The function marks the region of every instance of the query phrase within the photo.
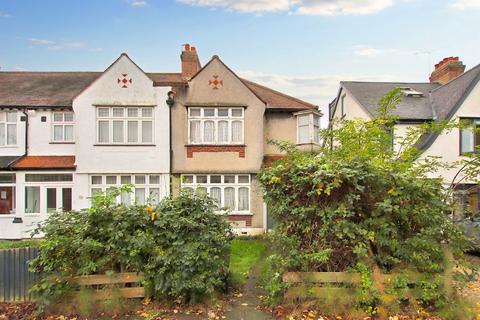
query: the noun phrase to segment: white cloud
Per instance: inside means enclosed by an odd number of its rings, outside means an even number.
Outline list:
[[[187,4],[194,6],[219,7],[224,8],[230,10],[242,12],[253,12],[258,13],[262,12],[285,11],[289,10],[298,0],[176,0],[179,2]]]
[[[344,74],[335,74],[316,76],[292,76],[277,74],[270,74],[251,71],[237,72],[242,77],[268,87],[290,95],[304,100],[311,103],[318,105],[324,114],[323,121],[328,121],[328,105],[336,96],[339,86],[340,81],[400,81],[397,77],[388,74],[366,75]]]
[[[325,16],[346,15],[361,15],[377,13],[393,5],[398,0],[176,0],[179,2],[195,6],[219,7],[234,11],[260,13],[264,12],[287,11],[294,13],[305,15],[321,15]],[[467,0],[456,0],[459,1],[469,1]],[[468,0],[472,2],[477,0]]]
[[[58,42],[50,40],[45,39],[33,38],[28,39],[28,40],[31,46],[31,47],[40,46],[48,48],[50,50],[74,49],[77,49],[86,47],[86,44],[84,42],[74,41],[66,41]]]
[[[3,11],[0,11],[0,18],[7,18],[11,16],[7,13]]]
[[[471,8],[480,8],[480,0],[456,0],[450,5],[454,8],[459,10],[463,10]]]
[[[385,54],[412,54],[411,52],[403,51],[397,49],[387,48],[377,48],[366,45],[356,45],[352,47],[353,54],[357,56],[368,57],[373,57]]]
[[[136,0],[134,0],[129,2],[131,6],[135,8],[139,8],[144,7],[148,5],[146,1]]]

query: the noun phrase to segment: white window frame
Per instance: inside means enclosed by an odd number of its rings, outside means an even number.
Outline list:
[[[57,143],[63,143],[61,142],[69,143],[74,142],[75,138],[75,125],[74,127],[75,118],[74,113],[70,111],[55,111],[53,112],[52,113],[52,118],[51,141]],[[55,137],[55,127],[56,127],[61,125],[62,129],[62,139],[60,140],[56,140]],[[65,127],[67,126],[72,126],[72,139],[70,140],[65,139]],[[56,121],[54,116],[59,114],[63,115],[62,116],[62,121]],[[65,121],[65,115],[67,114],[72,116],[72,120],[70,121]]]
[[[296,114],[296,127],[297,135],[296,133],[297,139],[296,137],[297,144],[320,144],[320,139],[319,134],[321,119],[321,114],[314,112],[302,112]],[[300,141],[300,136],[299,123],[300,117],[308,117],[308,141]],[[318,125],[315,124],[315,120],[316,116],[318,119]],[[314,139],[316,134],[317,140]]]
[[[188,107],[187,111],[188,117],[187,125],[188,139],[188,144],[206,145],[243,145],[245,137],[245,108],[241,107]],[[204,127],[207,121],[214,121],[214,138],[212,142],[204,142]],[[227,127],[228,137],[226,142],[219,142],[218,127],[218,123],[222,121],[228,122]],[[200,121],[200,136],[199,141],[193,141],[191,134],[191,123],[191,122]],[[241,140],[239,141],[233,141],[233,122],[240,122],[242,127]],[[228,109],[228,116],[219,116],[219,109]],[[210,110],[214,110],[214,116],[205,116],[205,110]],[[192,116],[192,110],[200,110],[200,116]],[[234,109],[236,111],[241,110],[241,116],[234,116],[233,113]]]
[[[4,140],[0,142],[0,147],[13,147],[17,146],[18,142],[18,112],[16,111],[0,111],[0,124],[3,125],[3,129],[0,129],[1,130],[3,130],[3,134]],[[9,143],[8,132],[8,127],[10,126],[14,126],[15,138],[15,142],[13,143]],[[8,115],[10,114],[14,114],[15,116],[15,121],[8,121]]]
[[[63,203],[62,193],[62,189],[66,188],[70,188],[72,193],[71,195],[72,207],[73,211],[73,207],[74,197],[73,190],[75,182],[75,177],[73,172],[50,172],[34,173],[30,172],[25,174],[24,178],[23,193],[24,191],[23,203],[22,205],[26,216],[30,215],[49,214],[47,206],[47,189],[51,188],[56,189],[56,211],[61,211]],[[39,208],[40,212],[26,212],[26,187],[39,187],[39,200],[40,198]],[[26,175],[29,174],[33,175],[40,174],[40,175],[47,174],[51,175],[66,174],[72,175],[72,181],[26,181]]]
[[[235,208],[232,208],[229,214],[236,215],[241,214],[250,215],[252,206],[251,197],[251,184],[252,178],[250,174],[183,174],[181,177],[181,189],[190,188],[194,190],[198,188],[207,188],[207,194],[210,195],[211,188],[217,188],[217,187],[221,189],[221,203],[219,204],[220,210],[217,212],[224,212],[221,210],[225,208],[225,189],[230,187],[234,188],[235,192]],[[248,210],[239,210],[239,188],[248,188]],[[221,176],[221,183],[211,183],[211,176]],[[235,176],[235,183],[225,183],[225,176]],[[196,179],[200,176],[207,176],[207,183],[198,183]],[[248,177],[248,183],[239,183],[239,176]],[[193,178],[192,182],[186,182],[187,177],[191,177]]]
[[[162,200],[164,194],[161,192],[165,189],[162,185],[163,180],[162,174],[158,173],[141,173],[133,174],[129,173],[123,174],[118,174],[89,174],[89,192],[91,197],[94,196],[93,189],[98,189],[105,193],[111,187],[119,188],[124,185],[129,184],[133,186],[132,191],[130,195],[130,205],[136,204],[136,200],[135,189],[145,189],[145,201],[150,198],[152,188],[153,189],[158,189],[158,203]],[[136,183],[135,178],[137,176],[145,176],[145,183]],[[107,184],[107,177],[116,177],[116,182],[113,184]],[[101,184],[93,184],[93,177],[101,177]],[[158,183],[151,183],[151,176],[158,176]],[[130,177],[130,183],[122,183],[122,177]],[[121,203],[121,199],[122,195],[117,196],[117,203]]]
[[[108,106],[98,106],[96,109],[96,144],[101,145],[126,145],[124,146],[133,145],[155,145],[155,116],[154,107],[148,106],[114,106],[116,107]],[[123,142],[114,142],[113,129],[113,122],[122,121],[123,123]],[[128,142],[128,122],[133,122],[137,121],[137,134],[138,140],[135,142]],[[99,131],[99,123],[102,121],[108,121],[108,142],[100,142]],[[151,141],[143,141],[142,133],[143,123],[148,121],[152,123],[151,134]],[[133,109],[137,109],[137,117],[129,117],[128,112]],[[114,116],[113,114],[116,109],[123,109],[123,116]],[[143,116],[143,109],[151,109],[151,116]],[[100,116],[100,111],[108,109],[108,116]]]

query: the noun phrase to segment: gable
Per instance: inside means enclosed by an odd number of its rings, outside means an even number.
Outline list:
[[[211,61],[204,66],[189,82],[187,94],[186,104],[199,104],[210,105],[214,104],[223,105],[234,105],[243,104],[246,106],[254,100],[258,103],[265,105],[265,102],[259,97],[232,71],[217,57],[214,56]]]
[[[74,98],[74,101],[85,97],[89,97],[93,105],[155,105],[156,102],[152,79],[145,74],[126,54],[123,54],[92,83],[84,91]]]

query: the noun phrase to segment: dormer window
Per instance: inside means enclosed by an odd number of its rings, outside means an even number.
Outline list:
[[[295,114],[297,118],[297,144],[319,143],[319,139],[320,121],[321,113],[314,111],[308,111],[304,112],[300,112]]]
[[[425,95],[421,92],[415,90],[410,87],[399,87],[404,95],[408,97],[421,97]]]

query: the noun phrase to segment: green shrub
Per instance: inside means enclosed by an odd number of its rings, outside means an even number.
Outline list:
[[[391,126],[397,120],[387,114],[399,102],[402,93],[395,89],[380,101],[379,116],[371,121],[357,120],[344,120],[321,132],[323,143],[320,152],[301,152],[293,146],[283,143],[275,144],[286,152],[286,157],[263,169],[259,175],[269,212],[278,223],[271,236],[273,245],[273,259],[278,263],[272,271],[267,288],[270,292],[272,302],[282,289],[278,274],[287,271],[331,272],[360,271],[364,279],[358,294],[358,306],[370,314],[374,314],[380,302],[379,294],[368,280],[368,272],[357,266],[376,266],[386,272],[396,269],[411,269],[428,274],[438,274],[444,270],[448,259],[443,252],[446,245],[459,257],[466,243],[460,229],[454,225],[448,215],[451,209],[442,179],[430,179],[437,169],[445,166],[435,158],[427,157],[421,159],[415,143],[422,134],[433,130],[448,129],[446,125],[438,128],[428,125],[410,131],[392,147]],[[420,304],[441,307],[446,300],[441,287],[422,284],[417,294]]]
[[[224,216],[214,213],[215,204],[209,197],[192,194],[182,194],[175,198],[167,198],[155,207],[145,206],[127,206],[115,203],[119,193],[132,191],[128,186],[94,196],[91,208],[77,212],[53,213],[39,230],[45,233],[45,239],[41,242],[39,255],[32,263],[33,270],[43,273],[45,277],[32,290],[41,305],[48,305],[58,297],[62,297],[71,286],[65,284],[64,280],[52,281],[72,276],[94,274],[109,274],[121,272],[144,272],[145,285],[151,295],[159,299],[172,299],[186,301],[198,300],[224,287],[228,271],[229,225]]]

